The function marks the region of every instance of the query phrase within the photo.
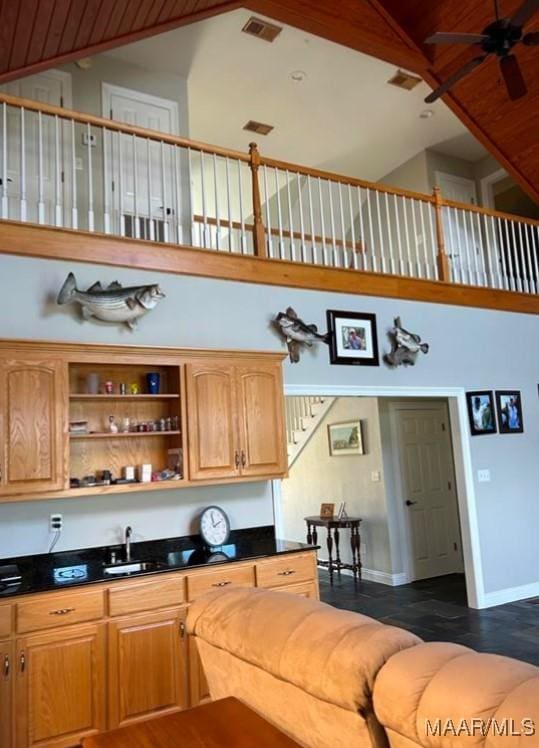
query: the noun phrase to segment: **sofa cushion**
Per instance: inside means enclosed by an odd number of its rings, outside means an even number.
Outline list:
[[[256,589],[234,588],[211,593],[193,603],[188,613],[187,626],[189,632],[217,647],[227,651],[283,680],[295,685],[316,697],[350,710],[371,711],[374,680],[381,667],[394,653],[420,643],[420,639],[407,631],[383,624],[361,614],[339,610],[323,603],[287,593]]]
[[[390,659],[380,671],[374,689],[374,706],[376,715],[383,726],[417,745],[426,746],[460,745],[460,741],[493,748],[507,743],[508,737],[497,733],[504,730],[522,734],[512,736],[512,744],[534,748],[539,745],[539,667],[498,655],[477,653],[463,646],[449,643],[429,643],[417,646],[412,651],[400,652]],[[531,735],[532,726],[524,720],[535,722],[535,735]],[[431,734],[439,729],[440,734]]]

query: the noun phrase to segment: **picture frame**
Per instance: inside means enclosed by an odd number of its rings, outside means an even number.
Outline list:
[[[322,503],[320,510],[320,518],[325,519],[330,519],[334,517],[335,507],[335,503]]]
[[[496,408],[500,434],[523,433],[523,421],[521,392],[518,390],[508,390],[498,391],[494,394],[496,395]]]
[[[358,419],[348,421],[328,424],[329,456],[345,456],[364,455],[364,450],[361,421]]]
[[[379,366],[378,344],[376,318],[375,314],[349,311],[327,310],[326,314],[329,337],[329,352],[331,365]]]
[[[472,391],[466,393],[466,398],[470,427],[472,436],[491,434],[497,433],[494,400],[493,392],[489,390],[482,390],[480,391]]]

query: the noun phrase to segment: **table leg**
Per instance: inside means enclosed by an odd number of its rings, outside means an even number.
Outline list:
[[[360,549],[360,541],[359,528],[355,526],[352,530],[351,538],[353,557],[353,563],[354,567],[353,571],[354,575],[354,579],[356,580],[356,575],[358,580],[362,579],[361,578],[361,572]]]
[[[361,570],[362,566],[361,562],[360,545],[360,537],[359,528],[356,528],[356,552],[357,556],[358,576],[358,580],[361,580]]]
[[[331,535],[331,530],[328,526],[327,531],[327,538],[328,560],[328,568],[330,579],[330,584],[333,585],[333,562],[332,555],[333,541]]]
[[[307,544],[312,545],[312,538],[311,527],[310,523],[307,523]]]
[[[339,532],[337,527],[335,527],[334,530],[335,547],[336,555],[337,572],[340,580],[341,576],[341,561],[339,547],[339,541],[340,537]]]
[[[357,567],[356,548],[357,550],[356,541],[356,529],[353,525],[351,528],[350,540],[352,556],[352,567],[354,582],[357,582]]]
[[[313,544],[316,545],[318,544],[318,538],[316,526],[314,526],[312,532]]]

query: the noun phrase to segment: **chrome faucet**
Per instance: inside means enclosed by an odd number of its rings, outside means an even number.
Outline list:
[[[131,526],[127,526],[125,529],[125,561],[130,563],[131,559],[131,538],[133,530]]]

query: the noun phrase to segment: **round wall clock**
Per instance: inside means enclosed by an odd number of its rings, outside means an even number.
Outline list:
[[[202,511],[200,518],[200,533],[203,540],[207,546],[212,547],[221,546],[227,542],[230,534],[230,523],[227,515],[220,507],[214,506],[210,506]]]

